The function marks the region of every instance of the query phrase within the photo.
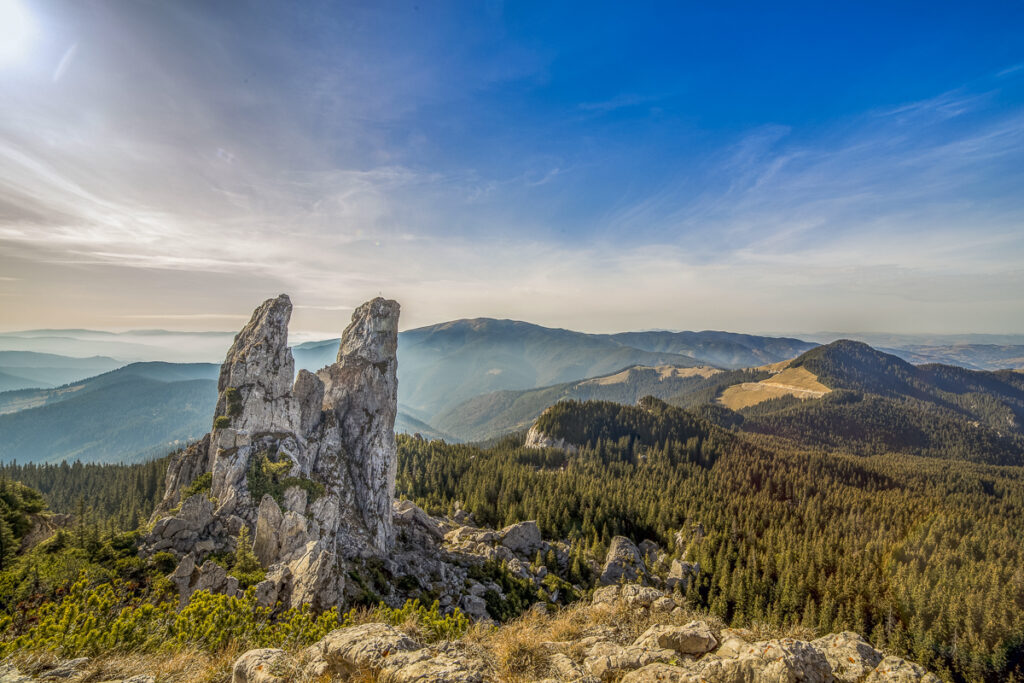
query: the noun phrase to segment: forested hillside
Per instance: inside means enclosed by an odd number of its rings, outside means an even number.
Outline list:
[[[524,519],[537,519],[545,535],[565,537],[600,556],[613,535],[656,539],[702,565],[700,579],[689,587],[686,597],[729,620],[809,625],[824,631],[849,629],[869,635],[874,643],[908,655],[952,680],[1007,681],[1024,673],[1024,470],[895,454],[862,457],[798,448],[781,441],[731,433],[679,409],[651,401],[647,409],[596,402],[561,402],[544,416],[537,427],[578,441],[579,452],[523,449],[513,436],[489,449],[400,438],[399,490],[429,509],[444,510],[459,501],[481,521],[498,526]]]
[[[1024,465],[1024,375],[1011,371],[973,371],[945,365],[915,366],[858,342],[840,341],[808,351],[787,366],[804,369],[832,391],[818,399],[802,400],[794,396],[769,399],[740,410],[738,414],[723,408],[712,417],[719,423],[746,431],[785,438],[798,444],[867,455],[896,452],[1005,465]],[[701,396],[681,395],[670,400],[677,405],[695,406],[698,401],[713,401],[726,388],[720,380]]]

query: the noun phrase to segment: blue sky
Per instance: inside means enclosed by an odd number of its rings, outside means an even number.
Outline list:
[[[0,291],[4,328],[57,327],[232,329],[261,299],[283,290],[293,295],[296,329],[338,332],[353,305],[380,292],[404,302],[404,327],[460,317],[495,316],[595,331],[652,328],[764,331],[1024,332],[1024,4],[712,3],[691,4],[471,2],[321,3],[0,0],[0,14],[19,48],[0,52]]]

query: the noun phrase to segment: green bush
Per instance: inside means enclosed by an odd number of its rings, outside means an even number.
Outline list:
[[[272,460],[268,452],[260,452],[251,458],[247,476],[247,485],[252,500],[258,503],[264,495],[269,494],[279,504],[283,504],[284,491],[293,486],[298,486],[307,492],[307,499],[310,504],[321,496],[325,490],[322,484],[307,478],[287,475],[292,465],[292,461],[287,455],[281,454],[277,456],[278,460]]]
[[[194,479],[190,485],[183,490],[180,499],[183,501],[198,493],[208,493],[212,488],[212,472],[205,472]]]
[[[241,397],[237,389],[232,387],[230,387],[225,390],[224,395],[227,402],[227,416],[234,417],[240,415],[242,412],[242,404]]]
[[[466,633],[469,627],[469,620],[458,608],[448,614],[441,613],[438,601],[434,600],[429,608],[424,606],[417,600],[408,600],[402,608],[390,608],[382,604],[375,610],[373,617],[391,625],[398,625],[405,624],[411,621],[415,623],[421,632],[426,642],[435,642],[445,640],[456,640]]]
[[[10,617],[0,617],[3,639],[0,643],[0,658],[22,651],[47,651],[61,657],[95,656],[100,654],[126,652],[154,652],[160,650],[196,650],[215,653],[234,643],[244,648],[273,647],[301,648],[315,643],[330,631],[353,623],[354,611],[339,615],[336,608],[315,616],[307,607],[287,610],[274,618],[271,609],[256,606],[254,591],[250,589],[240,598],[202,591],[194,594],[187,606],[178,613],[175,603],[169,600],[149,602],[141,598],[119,580],[94,586],[84,578],[74,584],[62,600],[43,603],[30,623],[18,630]],[[434,633],[459,631],[458,619],[444,619],[427,609],[424,621]]]
[[[230,427],[231,423],[231,418],[227,416],[223,415],[215,418],[213,425],[214,429],[222,429]]]

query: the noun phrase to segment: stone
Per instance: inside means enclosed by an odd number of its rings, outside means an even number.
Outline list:
[[[687,666],[695,677],[675,679],[682,681],[707,681],[711,683],[746,683],[751,680],[766,683],[789,683],[797,681],[804,683],[830,683],[834,680],[831,667],[821,651],[809,643],[790,639],[781,639],[754,643],[747,646],[736,656],[728,658],[705,657]]]
[[[813,645],[823,652],[831,667],[833,674],[837,680],[847,683],[857,683],[861,681],[882,662],[884,655],[875,649],[858,634],[849,632],[828,635],[813,641]]]
[[[699,564],[694,564],[677,559],[673,559],[671,563],[665,586],[671,590],[678,585],[682,591],[686,590],[692,577],[695,578],[699,575],[700,568]]]
[[[285,656],[285,652],[279,649],[264,648],[246,651],[235,663],[232,669],[232,683],[284,683],[287,680],[272,673],[273,665]]]
[[[660,662],[670,662],[678,657],[677,653],[666,649],[653,649],[645,647],[633,646],[623,647],[613,643],[606,642],[592,648],[583,662],[583,668],[590,674],[599,679],[611,679],[624,672],[632,671],[651,663]]]
[[[80,669],[86,665],[90,660],[87,656],[73,659],[59,661],[56,667],[46,671],[39,675],[41,679],[64,679],[76,676],[80,673]]]
[[[307,433],[320,423],[324,393],[324,385],[318,376],[302,368],[297,375],[293,389],[293,393],[298,403],[300,419],[300,432]]]
[[[288,487],[284,492],[283,497],[283,502],[285,510],[291,511],[301,515],[305,515],[307,506],[307,499],[308,495],[305,489],[297,485]]]
[[[525,521],[503,528],[500,533],[500,543],[519,555],[529,557],[543,546],[540,530],[535,521]]]
[[[646,581],[648,574],[641,555],[637,547],[627,537],[617,536],[612,539],[600,576],[600,582],[604,585],[618,584],[622,581],[631,582],[642,580]]]
[[[940,683],[940,678],[928,672],[921,666],[898,657],[889,655],[885,657],[863,680],[864,683]]]
[[[578,450],[576,445],[570,443],[563,439],[551,437],[538,429],[536,423],[528,429],[524,447],[536,449],[549,448],[555,448],[566,451],[568,453],[574,453]]]
[[[308,656],[313,660],[321,660],[327,664],[327,671],[334,674],[351,675],[362,669],[379,668],[383,666],[387,658],[397,653],[408,652],[423,649],[421,645],[393,627],[378,623],[370,623],[361,625],[338,629],[329,633],[320,641],[307,649]]]
[[[393,425],[397,412],[397,337],[400,308],[398,302],[377,298],[358,307],[342,336],[337,363],[316,373],[324,384],[324,408],[337,418],[339,440],[348,460],[354,490],[355,512],[361,518],[366,531],[366,542],[375,553],[384,554],[393,542],[392,512],[397,464],[397,449]]]
[[[279,601],[283,601],[290,595],[291,573],[286,565],[275,565],[266,573],[266,578],[255,586],[255,597],[257,605],[263,607],[274,607]]]
[[[262,498],[258,509],[255,534],[252,550],[264,568],[268,567],[278,560],[280,546],[279,533],[283,518],[279,505],[269,494],[265,494]]]
[[[664,597],[659,597],[651,603],[651,608],[652,612],[657,612],[670,613],[677,608],[676,602],[671,598],[666,596]]]
[[[479,596],[468,594],[463,596],[460,604],[460,608],[464,613],[475,621],[478,621],[489,618],[489,614],[487,610],[487,604],[485,599]]]
[[[445,534],[440,525],[424,511],[410,501],[405,500],[395,502],[393,507],[394,511],[394,517],[408,523],[417,525],[429,534],[435,539],[439,541],[445,539]]]
[[[696,621],[683,626],[661,625],[653,625],[634,641],[634,645],[650,648],[667,649],[686,655],[699,656],[711,651],[718,647],[718,642],[708,626],[705,622]]]
[[[706,683],[688,669],[677,666],[661,663],[653,663],[625,674],[620,680],[620,683]],[[748,683],[746,680],[741,683]]]

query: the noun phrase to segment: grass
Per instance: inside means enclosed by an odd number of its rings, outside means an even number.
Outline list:
[[[657,612],[621,603],[592,605],[581,602],[549,613],[529,610],[516,619],[497,627],[481,624],[471,625],[456,641],[458,649],[484,659],[488,672],[488,679],[508,683],[524,683],[554,676],[550,662],[555,654],[565,655],[579,666],[584,660],[586,648],[580,641],[593,636],[623,645],[629,645],[650,626],[656,624],[682,625],[695,620],[704,620],[718,636],[725,625],[721,620],[708,614],[685,608],[672,612]],[[231,641],[215,653],[176,651],[140,654],[132,653],[95,657],[74,677],[66,680],[81,683],[123,678],[141,674],[154,675],[158,683],[227,683],[231,681],[233,663],[247,649]],[[431,640],[431,617],[421,610],[408,608],[391,612],[386,620],[420,642]],[[288,656],[274,665],[274,673],[297,683],[329,683],[329,676],[311,680],[303,676],[303,647],[286,648]],[[782,631],[759,624],[751,624],[743,635],[751,641],[783,637],[810,639],[816,636],[813,631],[801,628]],[[12,663],[25,673],[41,672],[56,663],[52,654],[19,653],[12,657]],[[354,624],[382,621],[382,613],[374,608],[352,612]],[[345,680],[363,683],[376,683],[381,680],[378,671],[364,670]]]
[[[749,382],[730,386],[724,390],[718,400],[723,405],[733,410],[749,407],[770,399],[791,396],[802,399],[819,398],[832,390],[820,383],[815,375],[803,367],[785,369],[769,378],[755,383]]]

